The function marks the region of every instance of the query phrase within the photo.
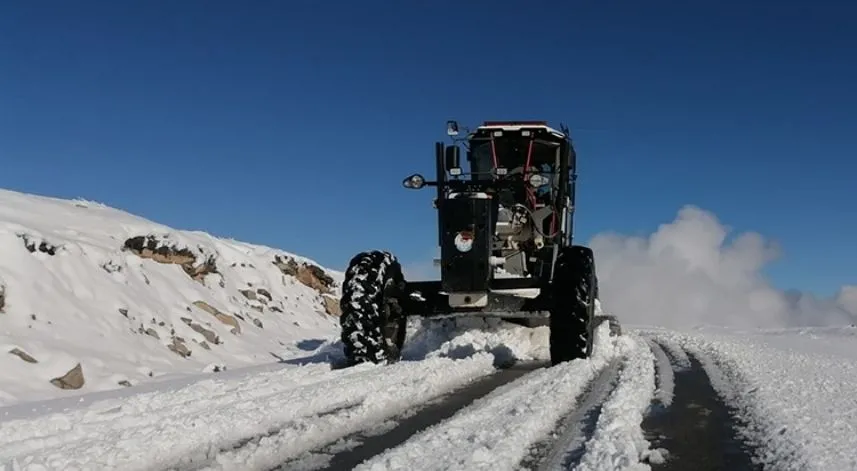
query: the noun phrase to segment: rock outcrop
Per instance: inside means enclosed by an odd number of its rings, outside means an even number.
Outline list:
[[[51,384],[61,389],[81,389],[85,383],[82,366],[79,362],[75,367],[70,370],[63,376],[50,380]]]
[[[298,263],[294,258],[279,255],[275,255],[273,263],[283,274],[296,277],[303,284],[318,291],[323,294],[331,293],[335,282],[333,278],[326,273],[323,269],[315,265],[304,262]]]
[[[123,250],[128,250],[143,258],[150,259],[159,263],[179,265],[193,280],[200,281],[208,274],[218,273],[215,256],[211,255],[207,256],[200,262],[197,255],[188,248],[169,242],[169,235],[156,235],[150,234],[145,236],[138,236],[127,239],[124,243]],[[199,255],[203,255],[201,249]]]
[[[22,350],[16,347],[16,348],[11,349],[8,353],[12,354],[17,356],[23,360],[29,363],[39,363],[36,359]]]
[[[17,236],[23,241],[25,246],[30,253],[41,252],[52,256],[56,254],[61,247],[39,238],[26,233],[18,233]]]
[[[212,315],[221,322],[232,327],[231,333],[236,334],[240,334],[241,328],[236,318],[217,309],[204,301],[199,300],[192,303],[193,305]]]
[[[342,313],[339,299],[333,296],[329,295],[323,295],[322,298],[324,307],[327,314],[338,317],[341,316]]]

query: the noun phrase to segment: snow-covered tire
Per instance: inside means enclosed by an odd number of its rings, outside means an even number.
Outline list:
[[[342,313],[340,317],[341,339],[344,345],[344,353],[349,366],[365,362],[380,363],[392,363],[400,359],[406,332],[406,319],[398,298],[404,289],[404,279],[400,264],[393,254],[382,251],[368,251],[359,254],[352,258],[346,271],[340,305]]]
[[[598,290],[593,250],[587,247],[579,246],[573,246],[562,249],[557,259],[552,284],[552,304],[550,316],[550,356],[553,365],[576,359],[589,357],[592,351],[593,341],[595,302]]]

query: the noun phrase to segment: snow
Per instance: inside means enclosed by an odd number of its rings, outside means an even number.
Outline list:
[[[655,400],[659,402],[662,407],[669,407],[672,403],[674,392],[674,369],[662,347],[648,338],[644,338],[646,342],[654,355],[656,368],[655,370],[656,380]],[[677,350],[682,352],[683,356],[683,360],[688,362],[689,367],[689,360],[683,350]]]
[[[199,375],[218,369],[270,363],[301,352],[301,343],[313,339],[327,339],[338,334],[338,319],[325,313],[320,292],[281,272],[273,263],[275,256],[288,257],[299,263],[318,264],[309,259],[279,250],[216,237],[202,232],[177,230],[104,205],[81,200],[72,201],[0,190],[0,287],[4,302],[0,319],[0,406],[114,389],[184,375]],[[189,267],[199,267],[212,257],[218,270],[196,282],[181,266],[156,262],[122,249],[127,238],[150,235],[162,245],[185,249],[196,257]],[[60,389],[50,381],[63,375],[80,363],[85,381],[81,389]],[[200,301],[225,313],[229,325],[194,304]],[[191,355],[185,358],[169,349],[178,336]],[[342,273],[326,270],[336,283],[341,282]],[[9,351],[23,352],[37,363],[27,361]],[[256,300],[249,299],[238,290],[247,290]],[[271,295],[270,301],[260,293]]]
[[[609,327],[605,323],[597,331],[597,343],[591,359],[568,362],[551,368],[545,368],[499,388],[460,411],[455,416],[416,435],[403,444],[371,459],[356,468],[360,470],[407,469],[411,463],[418,463],[421,470],[446,469],[512,469],[524,458],[530,445],[551,431],[564,414],[574,408],[586,386],[618,353],[614,338],[609,336]]]
[[[492,353],[500,363],[516,360],[530,361],[534,360],[549,361],[549,329],[545,326],[533,328],[527,328],[490,318],[464,318],[428,319],[414,319],[409,322],[408,338],[402,353],[404,359],[412,359],[438,357],[464,358],[479,352]]]
[[[647,343],[635,335],[619,337],[616,342],[617,354],[623,357],[623,363],[617,386],[603,405],[591,439],[586,443],[584,453],[579,465],[574,468],[582,471],[647,470],[651,467],[639,462],[648,458],[649,452],[649,443],[643,435],[641,424],[654,395],[654,364],[655,358]]]
[[[344,434],[407,409],[493,371],[493,358],[485,353],[465,360],[438,358],[417,362],[404,362],[387,367],[365,364],[353,368],[330,371],[329,365],[286,366],[270,371],[218,376],[170,391],[159,391],[100,401],[88,407],[43,416],[38,420],[11,420],[0,424],[0,461],[35,469],[93,469],[160,469],[193,465],[197,469],[269,469],[287,459]],[[248,437],[263,437],[235,451],[231,450]]]
[[[748,440],[761,448],[762,454],[757,457],[766,469],[797,470],[857,469],[857,433],[857,357],[857,329],[849,327],[834,328],[805,328],[747,331],[709,328],[688,332],[677,332],[652,328],[639,331],[643,335],[678,346],[699,357],[715,388],[735,410],[742,424],[740,431]]]

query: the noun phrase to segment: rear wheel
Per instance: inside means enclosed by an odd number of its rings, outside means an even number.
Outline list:
[[[400,360],[406,332],[406,320],[399,299],[404,286],[404,280],[400,264],[394,255],[379,250],[359,253],[350,262],[345,274],[342,297],[340,303],[342,313],[340,317],[341,339],[344,345],[344,352],[349,366],[365,362],[382,363],[390,363]]]
[[[551,361],[554,365],[575,359],[588,357],[592,354],[595,301],[598,290],[593,251],[589,247],[571,246],[562,249],[557,259],[552,284],[552,306],[550,316],[550,349]]]

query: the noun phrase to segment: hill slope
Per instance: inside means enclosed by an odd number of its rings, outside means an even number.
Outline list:
[[[157,378],[276,361],[276,357],[315,347],[314,338],[327,339],[337,334],[338,295],[343,274],[320,267],[311,260],[281,250],[214,237],[206,233],[177,230],[97,203],[65,200],[0,190],[0,405],[122,387]]]

